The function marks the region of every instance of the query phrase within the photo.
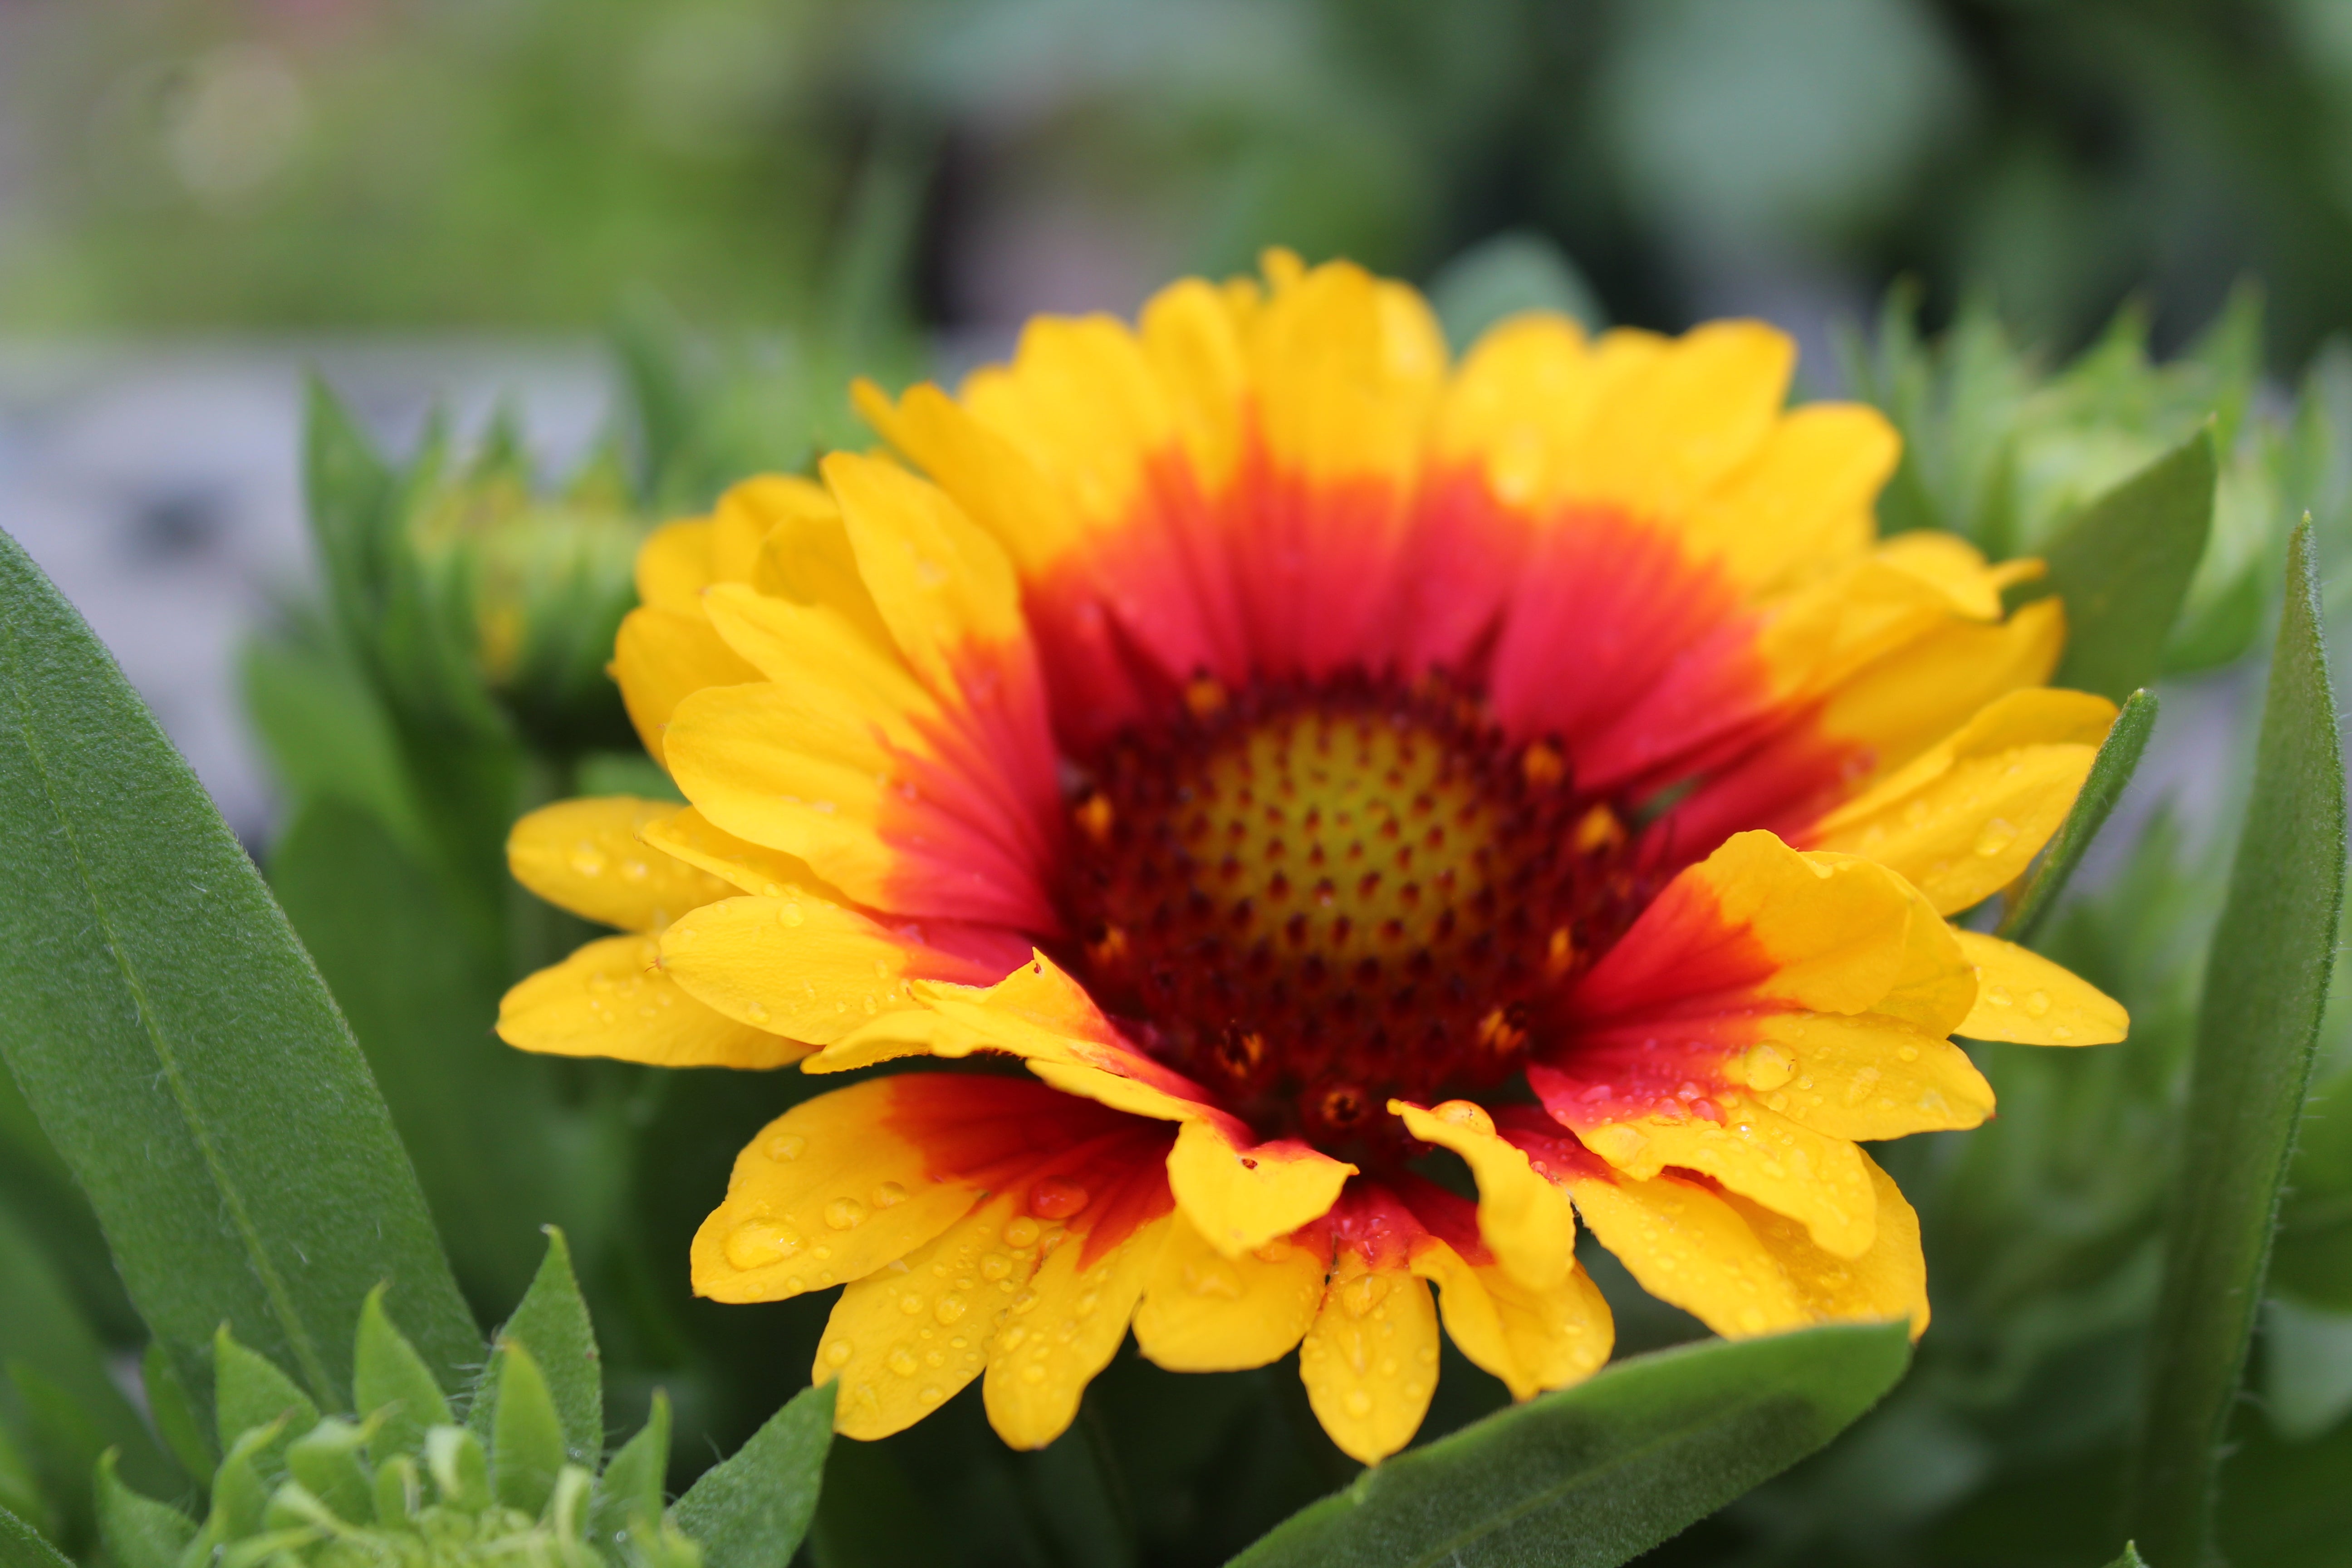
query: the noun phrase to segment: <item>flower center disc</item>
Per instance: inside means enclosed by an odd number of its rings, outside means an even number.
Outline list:
[[[1514,1073],[1544,1020],[1543,997],[1623,928],[1634,905],[1617,820],[1606,805],[1574,792],[1554,747],[1509,744],[1466,698],[1433,682],[1409,689],[1358,678],[1308,689],[1259,687],[1236,695],[1197,682],[1179,720],[1154,732],[1124,734],[1096,759],[1076,813],[1079,855],[1068,896],[1095,994],[1130,1023],[1154,1055],[1217,1091],[1265,1137],[1295,1136],[1358,1158],[1402,1155],[1383,1110],[1391,1096],[1425,1102],[1492,1086]]]

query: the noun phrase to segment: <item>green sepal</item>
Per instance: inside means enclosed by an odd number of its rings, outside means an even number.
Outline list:
[[[349,1523],[363,1523],[373,1510],[370,1478],[361,1457],[372,1438],[372,1429],[338,1416],[329,1416],[288,1444],[284,1459],[294,1479],[337,1517]]]
[[[604,1442],[601,1358],[586,1304],[579,1289],[565,1237],[558,1227],[547,1226],[548,1247],[541,1267],[519,1307],[499,1333],[499,1342],[525,1345],[542,1392],[551,1401],[559,1423],[562,1456],[593,1470],[602,1458]],[[487,1365],[467,1415],[467,1426],[500,1447],[493,1434],[502,1404],[503,1353]],[[555,1466],[547,1467],[551,1481]]]
[[[601,1549],[619,1552],[640,1521],[661,1519],[666,1499],[666,1480],[671,1444],[672,1412],[666,1392],[657,1389],[654,1393],[646,1424],[616,1452],[599,1480],[590,1516],[590,1539]]]
[[[96,1466],[95,1498],[100,1540],[115,1568],[173,1568],[199,1530],[197,1522],[173,1506],[141,1495],[128,1488],[118,1476],[118,1452],[110,1448]]]
[[[564,1430],[546,1379],[535,1360],[519,1340],[502,1340],[493,1364],[499,1377],[490,1445],[495,1494],[500,1503],[536,1517],[547,1504],[559,1473],[566,1462]]]
[[[2136,1543],[2127,1542],[2121,1554],[2109,1564],[2106,1568],[2147,1568],[2145,1561],[2137,1551]]]
[[[406,1455],[397,1455],[379,1464],[373,1479],[374,1518],[377,1524],[387,1529],[406,1527],[423,1506],[422,1479],[414,1459]]]
[[[0,1508],[0,1568],[73,1568],[73,1564],[65,1557],[30,1524],[5,1508]]]
[[[424,1360],[393,1323],[383,1303],[386,1288],[380,1284],[369,1293],[362,1306],[356,1339],[354,1361],[354,1394],[357,1411],[376,1422],[369,1454],[380,1463],[388,1455],[415,1452],[428,1427],[451,1424],[452,1417],[446,1399]]]
[[[2165,648],[2209,537],[2214,504],[2217,469],[2212,430],[2209,424],[2163,457],[2101,495],[2064,524],[2042,552],[2048,564],[2047,590],[2063,597],[2067,625],[2067,647],[2052,685],[2097,692],[2120,702],[2133,690],[2152,684],[2163,668]]]
[[[481,1442],[471,1431],[460,1426],[446,1426],[429,1428],[423,1442],[425,1462],[441,1500],[448,1506],[467,1512],[479,1512],[492,1502],[488,1457]]]
[[[2027,944],[2052,910],[2135,773],[2159,713],[2157,694],[2145,689],[2133,692],[2122,705],[2068,814],[2038,864],[2005,911],[1996,932],[2002,940]]]
[[[330,1534],[348,1522],[339,1517],[324,1501],[298,1481],[290,1480],[282,1483],[273,1491],[264,1512],[263,1527],[266,1533],[309,1529]]]
[[[806,1389],[791,1400],[731,1457],[704,1473],[677,1503],[673,1516],[677,1528],[698,1545],[709,1568],[785,1568],[807,1531],[814,1510],[833,1434],[836,1383]]]
[[[225,1453],[236,1447],[245,1433],[273,1425],[305,1432],[319,1420],[319,1408],[299,1386],[268,1359],[238,1343],[226,1323],[214,1335],[216,1437]]]
[[[282,1437],[286,1421],[281,1419],[247,1429],[232,1444],[214,1477],[211,1511],[198,1542],[210,1536],[214,1544],[247,1536],[261,1528],[272,1486],[263,1477],[258,1459]]]
[[[257,1568],[282,1553],[295,1552],[320,1539],[321,1532],[315,1528],[303,1527],[273,1531],[237,1540],[220,1554],[218,1568]]]
[[[200,1419],[168,1352],[161,1340],[151,1340],[141,1361],[142,1380],[152,1423],[169,1450],[188,1475],[201,1479],[212,1474],[219,1455]]]

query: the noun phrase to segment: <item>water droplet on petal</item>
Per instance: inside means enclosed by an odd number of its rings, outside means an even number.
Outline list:
[[[835,1339],[825,1346],[824,1354],[827,1363],[836,1368],[845,1365],[853,1356],[853,1346],[850,1341],[844,1339]]]
[[[803,923],[805,917],[801,906],[797,902],[788,901],[780,906],[778,916],[780,922],[787,927],[797,927]]]
[[[892,1372],[901,1376],[912,1376],[919,1368],[919,1364],[914,1356],[906,1349],[902,1347],[893,1351],[887,1358],[887,1363]]]
[[[968,1310],[966,1300],[959,1295],[948,1294],[940,1297],[935,1308],[935,1316],[940,1324],[950,1324],[961,1319]]]
[[[1742,1061],[1747,1087],[1761,1091],[1777,1089],[1786,1084],[1794,1074],[1794,1062],[1789,1055],[1775,1045],[1766,1043],[1756,1046],[1748,1052]]]
[[[1359,1419],[1368,1416],[1373,1408],[1373,1402],[1370,1394],[1360,1388],[1349,1392],[1343,1402],[1349,1415]]]
[[[1986,824],[1973,847],[1977,856],[1989,858],[2000,855],[2011,847],[2020,837],[2020,830],[2006,819],[1995,817]]]
[[[872,1195],[872,1205],[877,1209],[887,1209],[904,1202],[908,1195],[906,1189],[898,1183],[886,1181],[877,1186]]]
[[[764,1145],[765,1153],[772,1162],[786,1163],[798,1159],[806,1150],[807,1141],[805,1137],[793,1133],[779,1132],[771,1136]]]
[[[1040,1237],[1042,1228],[1035,1219],[1024,1215],[1017,1216],[1006,1225],[1003,1237],[1007,1245],[1016,1249],[1024,1248],[1034,1245]]]
[[[854,1198],[844,1196],[832,1199],[824,1207],[824,1217],[827,1226],[836,1230],[847,1230],[856,1227],[866,1218],[868,1211],[864,1204]]]
[[[2036,990],[2028,994],[2024,1000],[2025,1010],[2031,1016],[2039,1017],[2048,1015],[2052,1005],[2051,1000],[2046,992]]]
[[[789,1226],[770,1218],[757,1218],[740,1225],[728,1237],[724,1248],[728,1261],[737,1269],[753,1269],[785,1260],[799,1252],[803,1238]]]
[[[1084,1185],[1060,1177],[1045,1177],[1032,1186],[1028,1205],[1030,1214],[1043,1219],[1065,1220],[1081,1212],[1091,1199]],[[1008,1240],[1012,1230],[1008,1226]]]

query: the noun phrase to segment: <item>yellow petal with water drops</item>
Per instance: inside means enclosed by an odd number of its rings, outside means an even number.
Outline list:
[[[1759,1019],[1757,1043],[1724,1062],[1723,1074],[1765,1108],[1816,1132],[1848,1141],[1892,1139],[1923,1131],[1979,1127],[1994,1109],[1994,1093],[1965,1052],[1947,1039],[1885,1014],[1868,1013],[1856,1016],[1780,1014]]]
[[[693,807],[672,807],[639,825],[638,835],[647,844],[746,893],[772,897],[807,893],[840,904],[849,900],[820,879],[803,860],[739,837],[717,827]]]
[[[1066,1431],[1075,1417],[1086,1387],[1121,1345],[1170,1225],[1167,1217],[1148,1222],[1089,1259],[1083,1236],[1066,1233],[1046,1256],[1024,1289],[1016,1292],[988,1348],[982,1398],[991,1426],[1008,1445],[1020,1449],[1042,1448]]]
[[[1925,1331],[1930,1316],[1917,1216],[1891,1178],[1864,1156],[1864,1164],[1876,1195],[1878,1227],[1872,1247],[1856,1258],[1840,1258],[1817,1247],[1801,1226],[1734,1193],[1722,1200],[1739,1215],[1779,1265],[1811,1322],[1908,1320],[1914,1341]]]
[[[533,812],[517,821],[507,840],[508,866],[517,880],[538,896],[583,918],[628,931],[658,932],[688,910],[726,897],[732,889],[727,882],[641,841],[640,829],[676,812],[676,804],[617,796],[562,801]]]
[[[811,1370],[813,1385],[837,1382],[835,1429],[857,1440],[876,1440],[904,1429],[928,1415],[983,1372],[989,1341],[1039,1266],[1041,1236],[1036,1222],[1020,1215],[1014,1198],[1007,1194],[978,1205],[935,1237],[848,1286],[832,1310]]]
[[[1874,1194],[1860,1151],[1849,1141],[1820,1133],[1749,1100],[1724,1110],[1720,1123],[1700,1116],[1643,1118],[1578,1131],[1585,1144],[1616,1168],[1640,1180],[1654,1177],[1669,1166],[1696,1171],[1803,1223],[1820,1246],[1842,1257],[1856,1257],[1868,1249],[1874,1234]]]
[[[1473,1267],[1442,1241],[1414,1255],[1412,1271],[1438,1286],[1440,1311],[1448,1335],[1469,1360],[1504,1382],[1516,1401],[1581,1381],[1607,1362],[1613,1342],[1613,1321],[1598,1288],[1581,1268],[1575,1268],[1549,1289],[1530,1289],[1496,1267]]]
[[[620,688],[625,710],[651,757],[666,764],[666,733],[675,712],[687,697],[706,688],[738,685],[761,679],[758,670],[729,648],[696,605],[689,613],[641,606],[625,617],[617,634],[611,672]]]
[[[1296,1347],[1314,1319],[1322,1298],[1328,1259],[1283,1237],[1234,1258],[1224,1257],[1181,1212],[1173,1215],[1136,1315],[1133,1331],[1144,1356],[1167,1370],[1181,1372],[1240,1371],[1268,1364]]]
[[[975,648],[991,649],[1026,643],[1027,631],[1013,569],[1003,548],[939,487],[882,460],[836,453],[824,459],[821,471],[841,507],[844,527],[877,612],[914,673],[940,696],[961,689],[966,659]]]
[[[1706,492],[1682,523],[1690,550],[1702,560],[1716,560],[1738,581],[1759,593],[1862,555],[1875,534],[1871,504],[1898,459],[1899,438],[1883,415],[1864,405],[1823,403],[1790,410],[1774,422],[1751,455]]]
[[[1215,1248],[1230,1258],[1251,1252],[1328,1213],[1356,1167],[1297,1142],[1245,1146],[1234,1142],[1228,1130],[1209,1121],[1187,1121],[1181,1127],[1168,1158],[1169,1180],[1180,1209]]]
[[[1785,333],[1758,321],[1727,321],[1709,323],[1669,342],[1650,363],[1618,384],[1584,430],[1578,450],[1579,491],[1590,500],[1617,502],[1639,515],[1677,519],[1760,447],[1779,419],[1796,354],[1794,342]]]
[[[1737,1338],[1780,1331],[1811,1322],[1811,1313],[1773,1252],[1720,1193],[1702,1182],[1671,1173],[1639,1181],[1579,1173],[1570,1176],[1570,1189],[1585,1225],[1649,1294],[1688,1311],[1718,1334]]]
[[[639,603],[646,608],[691,615],[697,612],[700,593],[714,580],[711,561],[711,523],[706,517],[667,522],[650,532],[640,545],[633,567]]]
[[[2105,699],[2084,693],[2035,688],[1996,700],[1952,736],[1817,824],[1807,837],[1818,847],[1865,856],[1903,874],[1944,914],[1966,909],[2013,879],[2063,822],[2087,773],[2116,710]]]
[[[671,926],[662,939],[663,966],[692,994],[732,1018],[822,1045],[829,1043],[881,1015],[919,1009],[911,981],[924,976],[969,982],[987,976],[982,966],[928,946],[866,916],[810,895],[776,897],[740,896],[704,906]]]
[[[1299,1347],[1300,1374],[1318,1420],[1338,1447],[1362,1464],[1375,1465],[1409,1443],[1426,1414],[1438,1378],[1438,1323],[1428,1284],[1408,1271],[1374,1271],[1353,1251],[1343,1248],[1315,1319]]]
[[[1859,1013],[1882,999],[1906,973],[1910,891],[1878,867],[1852,858],[1801,855],[1766,831],[1736,834],[1691,872],[1713,895],[1719,927],[1748,931],[1775,963],[1774,972],[1756,987],[1759,995],[1817,1010]]]
[[[2026,949],[1988,935],[1962,931],[1955,932],[1967,961],[1973,965],[1979,984],[1976,1005],[1956,1032],[1971,1038],[2024,1044],[2067,1047],[2122,1042],[2128,1035],[2129,1016],[2122,1005],[2063,967]]]
[[[501,1039],[519,1048],[541,1054],[606,1058],[663,1067],[725,1067],[753,1069],[784,1066],[809,1054],[809,1045],[730,1018],[696,999],[659,966],[659,943],[654,937],[632,934],[591,941],[564,960],[518,983],[502,997],[497,1030]]]
[[[1575,1217],[1565,1194],[1531,1168],[1527,1153],[1496,1135],[1492,1119],[1482,1108],[1467,1100],[1447,1101],[1430,1110],[1402,1100],[1390,1100],[1388,1111],[1401,1117],[1412,1137],[1450,1150],[1468,1163],[1478,1188],[1477,1223],[1481,1237],[1505,1271],[1528,1290],[1542,1293],[1561,1289],[1573,1267]]]
[[[932,1180],[925,1150],[892,1130],[889,1116],[897,1096],[929,1089],[933,1074],[868,1080],[806,1100],[767,1126],[738,1154],[724,1200],[698,1230],[689,1254],[696,1293],[725,1302],[772,1301],[863,1278],[937,1237],[968,1211],[980,1194],[961,1183]]]

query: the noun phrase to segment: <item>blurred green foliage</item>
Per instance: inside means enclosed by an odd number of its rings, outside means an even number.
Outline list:
[[[28,0],[5,18],[6,125],[24,173],[0,247],[0,319],[20,326],[595,326],[639,283],[724,324],[802,321],[821,295],[825,247],[875,148],[910,133],[940,150],[921,202],[923,309],[936,321],[991,321],[1066,292],[1116,305],[1180,268],[1241,268],[1267,242],[1419,276],[1474,241],[1514,228],[1548,234],[1580,261],[1613,317],[1665,325],[1732,301],[1858,301],[1896,270],[1917,272],[1939,320],[1977,283],[2033,342],[2081,342],[2136,289],[2168,342],[2211,318],[2240,275],[2266,279],[2273,353],[2292,364],[2352,317],[2352,21],[2336,0],[1461,0],[1441,7],[1403,0],[308,0],[302,4]]]

